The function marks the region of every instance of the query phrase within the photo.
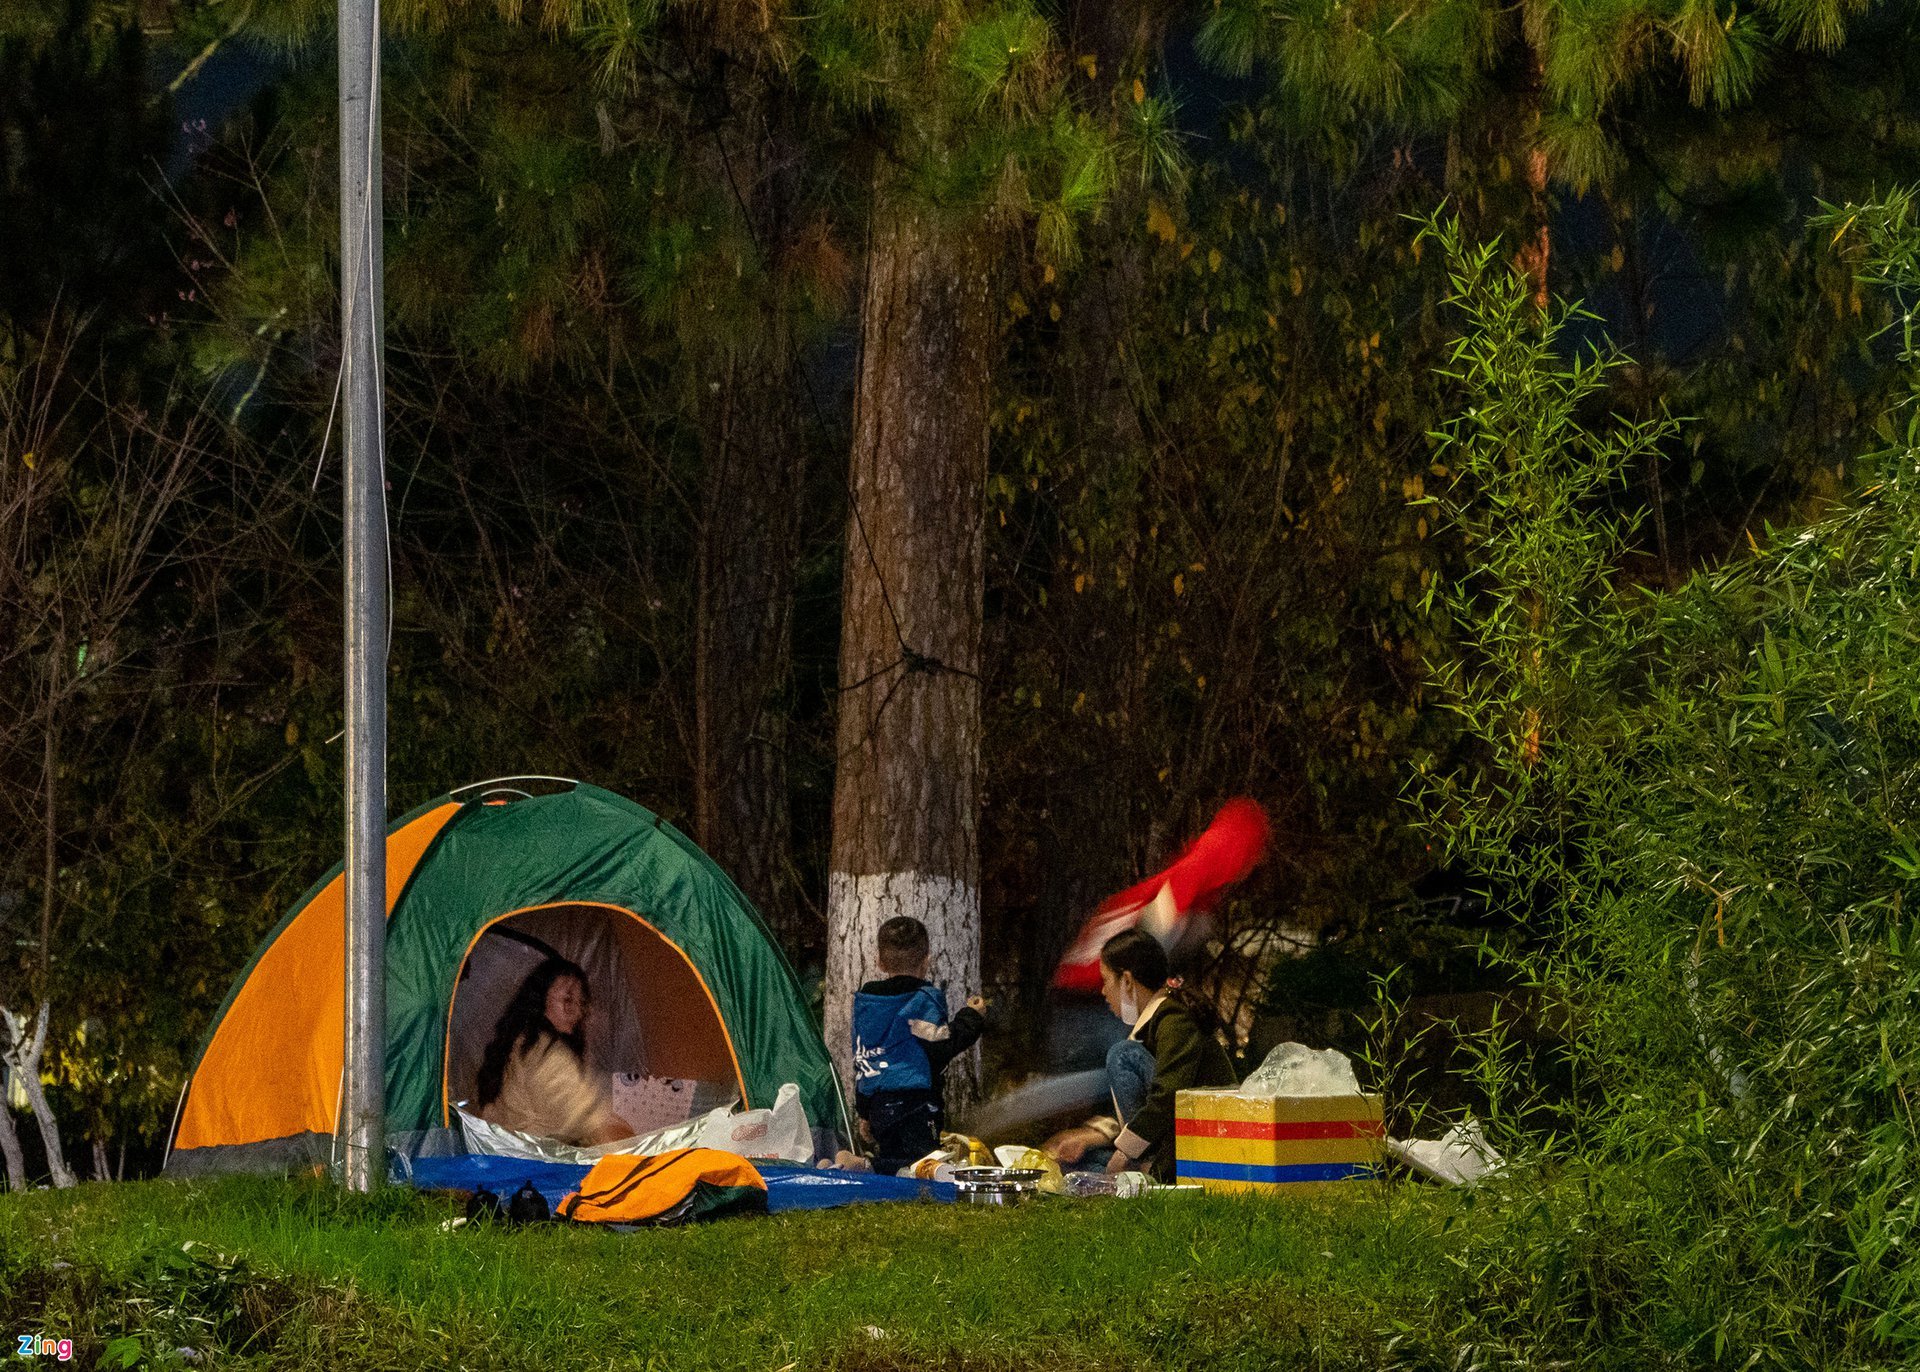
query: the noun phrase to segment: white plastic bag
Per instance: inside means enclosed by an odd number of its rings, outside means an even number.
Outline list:
[[[1414,1170],[1437,1181],[1453,1185],[1472,1185],[1484,1177],[1497,1172],[1504,1166],[1504,1160],[1485,1138],[1478,1121],[1469,1119],[1453,1126],[1439,1141],[1386,1139],[1384,1147],[1389,1155]]]
[[[689,1123],[698,1129],[694,1146],[719,1149],[754,1158],[773,1158],[806,1165],[813,1160],[812,1130],[796,1085],[790,1083],[782,1085],[771,1108],[734,1113],[723,1107]]]

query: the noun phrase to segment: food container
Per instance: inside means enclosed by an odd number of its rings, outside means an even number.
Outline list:
[[[1233,1090],[1181,1090],[1176,1097],[1176,1175],[1180,1182],[1196,1183],[1211,1191],[1292,1192],[1334,1182],[1376,1176],[1381,1165],[1382,1099],[1377,1095],[1302,1097],[1249,1096]]]
[[[988,1205],[1013,1205],[1038,1194],[1038,1186],[1045,1174],[1042,1170],[994,1167],[967,1167],[954,1169],[952,1178],[958,1200],[966,1203]]]

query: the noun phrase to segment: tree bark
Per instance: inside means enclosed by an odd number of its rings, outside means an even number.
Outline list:
[[[843,600],[836,784],[828,900],[826,1035],[843,1080],[851,1081],[850,1021],[853,992],[877,970],[875,936],[885,919],[906,914],[924,922],[931,939],[930,977],[955,1001],[977,990],[980,969],[979,828],[980,662],[984,570],[983,526],[992,330],[989,235],[937,223],[883,189],[877,193],[861,318],[862,348],[856,394]],[[967,1055],[950,1066],[945,1083],[950,1110],[964,1112],[978,1093],[978,1055]]]
[[[0,1155],[4,1156],[9,1189],[15,1192],[25,1191],[28,1185],[24,1157],[9,1098],[11,1094],[10,1082],[5,1073],[0,1073],[0,1085],[6,1088],[4,1097],[0,1097]]]
[[[1523,95],[1525,104],[1523,157],[1530,218],[1528,234],[1516,256],[1516,266],[1528,280],[1535,308],[1544,314],[1549,305],[1549,269],[1551,253],[1550,208],[1548,199],[1549,159],[1542,140],[1545,96],[1545,70],[1539,46],[1529,41],[1526,54],[1527,82]]]
[[[694,642],[695,822],[701,843],[752,899],[790,955],[819,945],[819,931],[799,893],[793,851],[787,756],[791,710],[793,608],[807,467],[801,373],[795,329],[796,291],[790,257],[801,229],[801,135],[796,110],[764,67],[761,29],[731,32],[697,26],[689,41],[712,44],[711,89],[730,117],[711,122],[699,153],[715,183],[730,188],[750,241],[760,282],[750,328],[692,364],[698,375],[704,470],[697,546]]]
[[[1067,280],[1055,396],[1069,451],[1088,455],[1084,482],[1127,480],[1130,496],[1149,467],[1150,440],[1142,421],[1136,377],[1136,312],[1146,285],[1150,237],[1143,222],[1150,193],[1130,167],[1110,192],[1101,217],[1080,226],[1084,265]],[[1029,1014],[1042,1014],[1055,965],[1095,902],[1126,883],[1129,868],[1128,806],[1114,804],[1111,794],[1069,784],[1051,791],[1045,802],[1053,842],[1070,833],[1078,854],[1072,862],[1047,864],[1037,918],[1021,918],[993,931],[1019,947],[1020,999]],[[1135,103],[1135,80],[1143,93],[1156,84],[1164,63],[1165,30],[1176,8],[1165,0],[1075,0],[1070,9],[1068,51],[1094,60],[1074,71],[1081,102],[1109,136],[1118,140]],[[1088,634],[1098,621],[1068,608],[1074,598],[1065,595],[1057,618],[1078,634],[1068,652],[1105,670],[1115,698],[1127,697],[1121,680],[1136,669],[1137,655],[1103,650]],[[1061,564],[1055,589],[1071,592],[1072,571]],[[1111,781],[1124,788],[1130,779],[1118,774]]]
[[[15,1018],[0,1006],[0,1014],[5,1020],[13,1040],[7,1052],[8,1064],[28,1098],[43,1142],[50,1176],[55,1188],[66,1188],[76,1185],[76,1178],[66,1164],[57,1120],[46,1097],[40,1074],[49,1022],[50,1004],[42,999],[30,1040],[23,1021]]]
[[[1166,26],[1176,7],[1165,0],[1074,0],[1070,7],[1067,28],[1072,53],[1092,56],[1095,70],[1086,77],[1090,84],[1124,94],[1127,84],[1136,76],[1144,78],[1157,64]]]
[[[798,382],[785,358],[750,357],[727,364],[707,416],[702,523],[696,557],[695,684],[695,822],[701,844],[757,905],[789,953],[807,942],[793,876],[786,754],[792,650],[792,613],[804,460],[793,391]]]
[[[57,769],[56,728],[59,691],[57,675],[65,649],[64,634],[56,634],[48,669],[48,695],[43,737],[43,880],[34,992],[41,1000],[44,1013],[51,972],[52,925],[57,893]]]
[[[15,1039],[8,1056],[31,1105],[47,1156],[47,1165],[54,1187],[74,1187],[76,1178],[66,1165],[57,1121],[39,1078],[50,1017],[52,931],[57,889],[57,804],[58,788],[56,735],[58,691],[57,673],[64,661],[65,634],[56,632],[48,670],[48,697],[43,744],[44,793],[43,798],[43,884],[35,981],[39,1006],[30,1043],[25,1038],[24,1022],[6,1018]]]

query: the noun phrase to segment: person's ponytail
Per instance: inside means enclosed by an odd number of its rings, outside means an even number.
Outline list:
[[[1171,977],[1169,960],[1164,948],[1156,938],[1137,928],[1131,928],[1114,935],[1101,946],[1100,962],[1116,975],[1125,972],[1151,994],[1165,993],[1191,1016],[1204,1034],[1219,1040],[1223,1037],[1223,1026],[1213,1005],[1186,987],[1182,979]]]

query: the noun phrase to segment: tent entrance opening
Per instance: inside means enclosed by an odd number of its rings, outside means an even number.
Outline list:
[[[738,1098],[742,1087],[727,1033],[708,992],[684,954],[633,912],[604,905],[562,904],[518,912],[494,921],[477,937],[461,969],[450,1011],[445,1100],[453,1104],[473,1100],[481,1062],[499,1021],[526,978],[548,958],[557,955],[580,966],[586,974],[591,1007],[586,1026],[588,1069],[615,1077],[645,1077],[697,1082],[702,1101]]]

